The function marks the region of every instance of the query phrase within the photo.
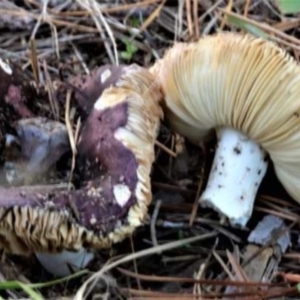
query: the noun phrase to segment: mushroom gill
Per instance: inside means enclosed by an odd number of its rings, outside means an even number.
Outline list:
[[[201,38],[195,43],[178,43],[166,51],[165,56],[149,69],[163,85],[165,116],[173,130],[183,135],[193,142],[197,144],[213,129],[217,132],[218,144],[207,185],[199,200],[202,205],[210,206],[227,216],[233,224],[245,225],[251,216],[257,191],[267,169],[267,154],[273,162],[277,176],[289,194],[300,203],[300,186],[299,182],[300,160],[300,67],[290,55],[272,42],[246,34],[224,32]]]

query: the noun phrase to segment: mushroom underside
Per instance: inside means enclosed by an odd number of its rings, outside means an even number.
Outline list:
[[[219,137],[219,142],[207,186],[200,198],[200,203],[208,205],[229,217],[232,223],[244,226],[251,215],[258,188],[267,168],[266,153],[272,161],[277,176],[286,190],[296,201],[300,202],[300,188],[298,177],[300,166],[300,118],[300,104],[299,100],[300,86],[300,69],[298,63],[285,51],[272,42],[246,34],[223,32],[200,38],[197,42],[187,43],[177,43],[168,50],[163,57],[149,69],[161,83],[164,96],[165,119],[174,131],[186,137],[192,142],[198,145],[211,129],[216,129]],[[242,152],[233,150],[242,147]]]

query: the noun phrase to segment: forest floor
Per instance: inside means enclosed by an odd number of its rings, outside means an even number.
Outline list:
[[[235,227],[211,209],[198,207],[198,199],[205,186],[215,150],[215,140],[206,146],[205,152],[170,131],[166,125],[162,124],[156,147],[156,157],[151,178],[152,184],[153,200],[149,208],[149,217],[145,225],[137,229],[133,236],[105,251],[99,251],[95,260],[89,265],[87,270],[76,273],[69,278],[55,278],[45,271],[34,256],[22,257],[5,254],[0,262],[0,297],[7,299],[72,299],[89,279],[89,299],[300,299],[300,238],[299,215],[300,207],[286,192],[277,178],[271,163],[259,190],[252,217],[245,228]],[[139,1],[123,0],[0,0],[0,57],[17,65],[33,80],[37,80],[36,67],[43,73],[42,80],[85,74],[104,64],[136,64],[147,67],[163,56],[164,52],[177,41],[190,42],[221,31],[247,32],[273,41],[299,61],[300,45],[300,1],[242,0],[143,0]],[[282,222],[276,234],[270,232],[268,241],[256,245],[248,238],[258,223],[268,216],[277,217],[270,222]],[[278,231],[289,238],[288,247],[280,247]],[[203,239],[192,242],[185,239],[197,236]],[[173,247],[175,241],[180,243]]]

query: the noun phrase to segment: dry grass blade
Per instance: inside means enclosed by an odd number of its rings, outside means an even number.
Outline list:
[[[110,58],[112,64],[114,64],[118,65],[119,63],[117,48],[114,36],[101,11],[100,5],[94,0],[76,0],[78,4],[82,6],[89,12],[92,17],[99,32],[104,42],[105,47],[107,51],[107,53]],[[114,53],[113,55],[113,53],[108,42],[106,41],[106,37],[102,27],[101,23],[103,24],[110,38],[113,45]]]
[[[157,140],[155,142],[156,147],[157,146],[170,155],[170,156],[175,157],[177,156],[175,152],[170,149],[163,144]]]
[[[55,94],[50,75],[48,71],[48,66],[46,60],[44,60],[43,64],[45,77],[46,85],[48,90],[48,94],[50,106],[53,114],[54,119],[58,121],[60,118],[60,113],[59,106],[55,97]]]
[[[70,119],[70,115],[71,99],[72,91],[68,89],[66,99],[65,118],[65,122],[67,129],[70,143],[72,152],[72,163],[70,175],[69,180],[69,188],[71,188],[71,183],[75,166],[77,151],[76,142],[79,134],[80,122],[80,118],[78,121],[75,134],[73,132],[72,123]]]
[[[143,291],[131,289],[122,289],[123,293],[124,291],[125,296],[129,295],[131,297],[126,299],[182,299],[191,299],[204,300],[221,299],[225,297],[232,297],[245,300],[248,299],[254,299],[256,298],[252,298],[256,296],[254,292],[232,293],[224,295],[223,293],[214,293],[206,295],[197,295],[181,292],[183,293],[172,293],[156,292],[141,290]],[[141,298],[137,298],[138,295]]]
[[[183,283],[202,284],[216,285],[225,286],[229,285],[230,286],[234,286],[241,287],[239,286],[256,287],[279,287],[283,285],[281,284],[261,282],[253,282],[249,281],[247,282],[235,280],[236,279],[230,280],[205,279],[184,278],[180,277],[173,277],[159,276],[151,275],[137,274],[128,270],[123,269],[118,267],[118,271],[123,274],[134,278],[139,278],[140,280],[156,282],[179,282]]]
[[[247,17],[250,5],[250,1],[252,0],[246,0],[245,6],[244,7],[244,11],[243,15],[246,17]]]
[[[69,188],[70,190],[72,180],[73,178],[73,174],[75,169],[76,163],[76,157],[77,151],[75,148],[75,152],[72,148],[72,160],[70,173],[69,182]],[[78,118],[76,125],[76,127],[74,137],[74,141],[76,145],[77,143],[81,127],[81,118]]]
[[[230,13],[232,9],[233,4],[233,0],[229,0],[227,5],[225,9],[221,11],[223,11],[225,13],[230,14]],[[226,19],[224,19],[226,18],[222,19],[222,21],[220,25],[220,30],[224,30],[223,29],[226,23]]]
[[[161,204],[161,200],[158,200],[155,205],[155,208],[151,218],[150,228],[151,234],[151,239],[154,246],[158,246],[158,243],[156,233],[156,223],[159,212],[159,211]]]
[[[293,29],[297,29],[300,25],[300,19],[296,19],[294,20],[286,20],[276,23],[271,27],[273,27],[281,31],[287,31]]]
[[[243,270],[241,266],[236,260],[234,256],[228,250],[226,251],[228,258],[228,259],[231,265],[233,270],[234,270],[236,276],[239,280],[240,281],[249,281],[249,280]]]
[[[140,258],[154,254],[158,252],[162,252],[177,248],[187,244],[214,237],[216,236],[216,231],[211,233],[205,234],[199,236],[188,238],[178,241],[172,242],[162,245],[148,249],[143,250],[126,256],[116,261],[104,266],[103,268],[88,279],[80,288],[76,294],[74,300],[80,300],[85,298],[87,296],[84,296],[88,286],[88,284],[100,278],[107,272],[115,268],[120,265],[133,260],[134,259]]]
[[[127,4],[118,6],[114,8],[109,8],[103,9],[103,12],[107,13],[111,13],[123,11],[128,11],[132,9],[137,8],[146,7],[152,4],[155,4],[162,1],[163,0],[143,0],[145,1],[140,1],[136,3],[132,4]]]
[[[166,1],[167,0],[163,0],[161,4],[157,7],[143,23],[139,29],[137,33],[132,36],[131,39],[132,40],[138,35],[140,34],[148,28],[155,20],[159,15]]]
[[[298,283],[300,282],[300,275],[298,274],[292,274],[281,272],[277,272],[277,274],[275,275],[283,277],[286,281]]]
[[[30,62],[32,67],[35,80],[35,81],[38,85],[40,82],[40,78],[38,62],[36,50],[36,43],[34,38],[33,38],[31,39],[30,40]]]
[[[276,197],[262,194],[260,196],[259,194],[258,201],[260,201],[262,203],[266,202],[270,202],[274,203],[279,204],[281,208],[283,207],[287,208],[296,209],[297,206],[296,203],[292,203],[283,199],[277,198]]]
[[[299,47],[300,45],[300,40],[277,29],[267,24],[258,22],[250,19],[246,17],[240,15],[236,13],[219,8],[217,9],[229,16],[232,16],[244,22],[248,23],[257,27],[269,33],[270,33],[269,38],[274,40],[277,42],[295,49],[298,50],[300,49]],[[278,35],[278,38],[275,36],[274,35]]]
[[[198,2],[197,0],[193,0],[193,14],[194,24],[195,34],[195,38],[196,40],[199,39],[200,35],[200,29],[198,23]]]
[[[216,251],[214,251],[212,252],[217,261],[219,262],[225,272],[229,278],[233,281],[235,280],[234,274],[231,273],[233,272],[231,272],[226,264]]]
[[[298,215],[297,215],[290,213],[283,213],[276,210],[264,208],[259,206],[256,206],[254,209],[255,211],[262,212],[269,214],[271,214],[275,216],[277,216],[286,220],[294,221],[299,223],[299,219]]]
[[[193,28],[192,14],[191,11],[192,10],[191,5],[191,0],[185,0],[186,12],[188,27],[188,29],[190,37],[192,37],[194,33]]]

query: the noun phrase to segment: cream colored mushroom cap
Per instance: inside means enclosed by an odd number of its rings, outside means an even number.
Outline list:
[[[289,54],[271,42],[246,34],[228,33],[224,32],[202,38],[198,41],[193,43],[178,43],[166,52],[165,56],[150,69],[161,83],[165,95],[166,118],[173,129],[197,144],[211,129],[225,126],[237,129],[255,141],[268,152],[273,161],[278,178],[292,197],[300,203],[300,67]]]

